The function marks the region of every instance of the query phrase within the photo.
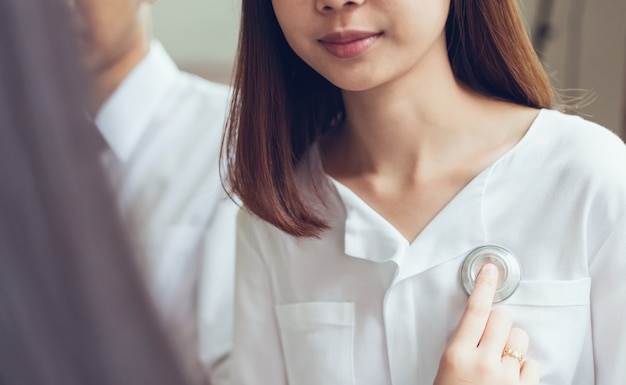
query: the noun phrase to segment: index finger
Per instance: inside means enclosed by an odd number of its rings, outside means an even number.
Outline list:
[[[474,287],[470,296],[469,296],[465,310],[454,335],[450,344],[460,344],[466,347],[477,347],[480,341],[486,326],[490,314],[498,280],[498,270],[494,265],[489,263],[482,267],[476,279]]]

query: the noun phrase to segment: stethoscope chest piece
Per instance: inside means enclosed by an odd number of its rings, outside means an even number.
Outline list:
[[[519,260],[512,252],[502,246],[494,245],[486,245],[477,248],[470,252],[465,259],[461,269],[461,281],[466,292],[470,295],[473,290],[476,278],[480,270],[485,264],[490,263],[494,264],[497,268],[499,272],[498,286],[494,298],[494,303],[501,302],[508,298],[515,292],[519,285],[521,280],[521,269]]]

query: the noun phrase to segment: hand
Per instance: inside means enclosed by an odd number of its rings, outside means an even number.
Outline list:
[[[508,355],[503,355],[504,349],[511,349],[522,354],[527,352],[529,340],[526,332],[518,328],[512,328],[512,316],[504,309],[491,309],[498,279],[498,272],[494,265],[488,264],[481,269],[463,315],[453,336],[442,356],[434,385],[536,385],[539,381],[539,364],[532,360],[522,361]]]

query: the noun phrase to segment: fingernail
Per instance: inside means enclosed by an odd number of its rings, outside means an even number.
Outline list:
[[[497,269],[496,266],[490,263],[488,263],[483,266],[481,270],[487,277],[495,277],[497,273]]]

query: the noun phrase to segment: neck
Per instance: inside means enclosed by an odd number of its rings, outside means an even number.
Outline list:
[[[149,50],[149,39],[145,36],[140,36],[128,50],[116,60],[109,65],[91,74],[90,89],[90,110],[95,117],[102,106],[134,68],[144,59]]]
[[[363,92],[344,92],[344,100],[346,111],[346,141],[355,146],[354,151],[367,157],[368,161],[364,163],[365,158],[358,161],[362,164],[370,163],[370,167],[374,170],[388,167],[398,171],[398,165],[404,165],[410,173],[420,164],[427,166],[427,161],[439,162],[443,159],[451,159],[448,152],[458,148],[458,142],[468,135],[468,119],[485,100],[469,91],[454,78],[451,68],[442,66],[440,60],[434,60],[432,64],[420,63],[421,69],[415,69],[399,78],[380,87]]]
[[[378,87],[365,91],[343,93],[346,112],[346,126],[330,141],[326,141],[324,145],[329,151],[324,150],[332,164],[344,163],[340,170],[334,169],[337,174],[360,175],[384,175],[399,179],[411,179],[418,175],[435,175],[446,169],[456,167],[484,153],[500,152],[518,140],[528,116],[513,119],[509,111],[518,109],[517,106],[493,100],[475,93],[457,81],[447,61],[445,49],[438,56],[432,55],[403,76]],[[513,131],[508,126],[515,126]]]

